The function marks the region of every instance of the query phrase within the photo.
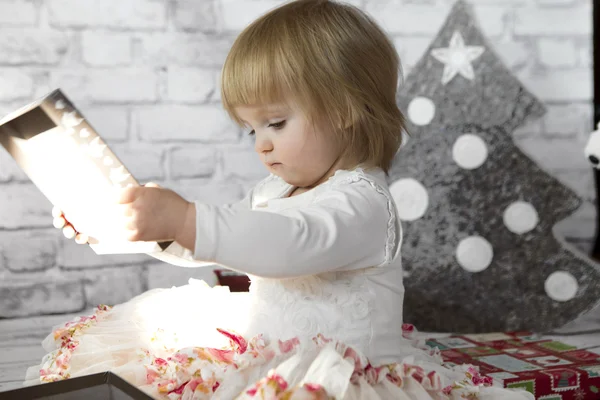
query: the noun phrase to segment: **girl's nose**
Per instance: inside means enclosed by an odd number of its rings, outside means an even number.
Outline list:
[[[255,147],[255,151],[260,154],[263,153],[269,152],[273,150],[273,146],[272,141],[263,135],[260,135],[256,134]]]

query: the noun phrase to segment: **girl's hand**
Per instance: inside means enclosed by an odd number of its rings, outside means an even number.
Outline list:
[[[77,231],[77,229],[68,221],[63,213],[59,208],[55,206],[52,210],[53,222],[54,227],[58,229],[62,229],[63,234],[66,238],[71,239],[74,237],[77,244],[93,243],[97,242],[94,238],[90,238],[85,234]]]
[[[149,183],[142,187],[129,187],[121,191],[118,201],[122,208],[122,213],[126,220],[125,225],[127,240],[132,241],[173,241],[178,237],[185,224],[188,211],[194,205],[171,190],[162,188],[155,184]]]

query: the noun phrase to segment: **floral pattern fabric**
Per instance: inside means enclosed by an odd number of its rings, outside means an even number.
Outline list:
[[[147,349],[139,348],[138,361],[146,369],[145,390],[156,397],[172,400],[202,400],[212,398],[218,391],[225,377],[233,371],[243,371],[254,366],[268,363],[278,356],[285,358],[300,355],[310,347],[319,351],[325,349],[332,350],[353,367],[347,385],[357,387],[368,385],[372,387],[382,386],[384,382],[399,389],[416,382],[432,399],[478,399],[482,388],[492,387],[491,378],[482,377],[474,367],[469,367],[464,374],[464,379],[444,387],[440,375],[435,371],[427,371],[421,366],[402,363],[374,366],[363,356],[352,348],[340,342],[332,341],[318,334],[308,346],[296,338],[284,341],[278,340],[268,343],[259,335],[248,340],[233,332],[219,329],[220,333],[229,339],[230,345],[224,348],[190,347],[179,349],[164,349],[172,354],[165,358],[154,355]],[[41,382],[52,382],[70,378],[70,360],[73,353],[77,351],[80,339],[88,328],[99,323],[111,312],[111,307],[100,305],[94,315],[80,317],[51,332],[57,349],[46,356],[39,371]],[[272,368],[265,376],[240,391],[235,398],[239,400],[330,400],[341,393],[329,393],[323,385],[313,382],[292,385]],[[417,345],[416,330],[412,325],[404,324],[402,333],[405,338],[414,340]],[[158,330],[151,340],[161,340],[162,331]],[[430,349],[431,354],[436,354],[436,349]]]

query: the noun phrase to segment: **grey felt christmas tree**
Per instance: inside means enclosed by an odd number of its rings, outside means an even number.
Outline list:
[[[567,323],[594,306],[600,298],[600,271],[595,263],[569,246],[555,232],[555,225],[573,213],[581,204],[580,198],[544,171],[515,146],[510,133],[527,119],[541,116],[545,112],[543,105],[523,87],[498,58],[478,28],[468,5],[460,0],[454,6],[444,26],[406,80],[399,93],[399,105],[407,114],[411,137],[397,155],[389,177],[390,189],[397,203],[404,230],[403,258],[406,277],[405,321],[427,331],[480,332],[515,330],[547,331]]]

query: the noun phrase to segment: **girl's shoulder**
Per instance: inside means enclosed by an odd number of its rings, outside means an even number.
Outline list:
[[[352,170],[338,170],[328,181],[323,184],[321,188],[317,188],[320,193],[325,194],[330,191],[343,192],[349,195],[353,195],[374,199],[379,199],[378,201],[384,203],[388,206],[391,206],[392,199],[386,179],[385,174],[381,169],[366,170],[361,168],[357,168]]]
[[[324,183],[313,189],[315,196],[331,191],[343,190],[358,191],[374,191],[383,196],[388,198],[389,192],[384,172],[380,169],[366,170],[362,168],[357,168],[350,170],[338,170]],[[271,174],[257,183],[253,189],[253,196],[258,202],[282,197],[294,187],[275,174]]]
[[[371,187],[373,189],[383,189],[387,190],[387,185],[384,172],[380,169],[376,169],[366,170],[362,168],[356,168],[352,170],[338,170],[328,181],[326,186],[331,186],[331,188],[338,188],[342,186],[349,185],[360,182],[367,184],[367,187]],[[353,187],[358,189],[358,186],[354,185]]]

